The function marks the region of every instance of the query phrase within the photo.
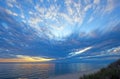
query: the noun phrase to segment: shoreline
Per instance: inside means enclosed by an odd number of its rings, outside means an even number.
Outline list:
[[[96,69],[98,70],[92,70],[87,72],[87,71],[80,72],[76,73],[72,73],[58,76],[46,78],[49,79],[78,79],[84,75],[91,74],[96,72],[100,70],[101,69]]]

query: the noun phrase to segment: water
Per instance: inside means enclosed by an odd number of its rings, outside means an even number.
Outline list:
[[[81,72],[79,73],[91,71],[97,69],[99,69],[108,65],[105,63],[100,64],[102,63],[0,63],[0,79],[47,79],[48,77],[52,77],[61,75],[65,74],[74,73]]]

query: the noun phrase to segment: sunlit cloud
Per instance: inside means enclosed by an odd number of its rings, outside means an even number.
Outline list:
[[[0,58],[0,62],[45,62],[55,60],[54,58],[50,58],[38,57],[29,56],[21,55],[16,55],[16,58]]]

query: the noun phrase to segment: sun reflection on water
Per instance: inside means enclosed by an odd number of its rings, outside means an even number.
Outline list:
[[[57,76],[65,74],[74,73],[80,72],[79,73],[91,71],[91,70],[95,69],[94,65],[95,64],[83,63],[2,63],[4,64],[0,63],[0,79],[10,79],[8,78],[15,79],[47,79],[49,77]],[[97,69],[98,68],[105,66],[104,65],[103,63],[103,65],[97,64],[95,65]]]

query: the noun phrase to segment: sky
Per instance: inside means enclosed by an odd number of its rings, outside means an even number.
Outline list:
[[[58,60],[80,60],[103,59],[101,58],[111,59],[120,58],[120,0],[0,0],[0,62],[14,62],[18,61],[20,62],[24,61],[37,62],[45,61]]]

